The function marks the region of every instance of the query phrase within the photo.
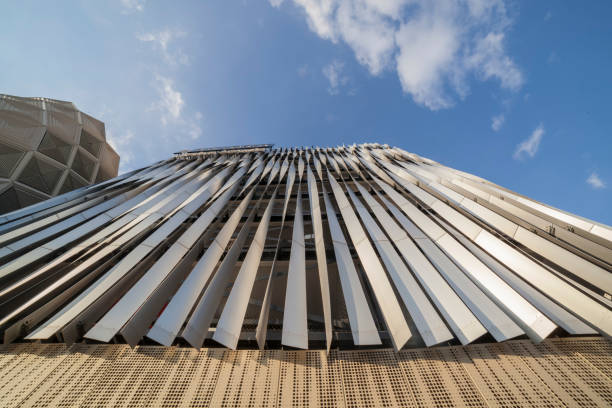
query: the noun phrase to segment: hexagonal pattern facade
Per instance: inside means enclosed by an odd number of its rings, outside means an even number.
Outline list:
[[[0,94],[0,214],[6,213],[72,190],[115,177],[118,172],[119,156],[106,141],[104,123],[78,110],[73,103],[45,98],[27,98]]]

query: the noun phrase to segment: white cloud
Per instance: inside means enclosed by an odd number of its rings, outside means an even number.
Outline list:
[[[596,172],[593,172],[586,180],[587,184],[588,184],[594,189],[603,189],[606,187],[606,183],[602,180]]]
[[[269,0],[269,3],[274,7],[278,7],[285,1],[283,0]]]
[[[168,29],[161,30],[163,31],[139,34],[136,36],[138,40],[152,43],[154,47],[160,51],[165,61],[171,65],[185,65],[189,63],[189,57],[180,49],[174,52],[170,52],[170,43],[175,41],[177,39],[185,37],[186,32]]]
[[[538,151],[539,145],[545,132],[544,128],[541,123],[532,133],[530,137],[522,142],[518,145],[513,157],[516,159],[521,159],[527,156],[532,159]]]
[[[152,103],[151,110],[157,110],[161,112],[160,119],[163,125],[167,125],[170,120],[178,121],[181,117],[181,112],[185,103],[181,93],[174,88],[174,81],[171,79],[157,74],[155,77],[155,86],[160,98],[158,102]]]
[[[123,9],[122,13],[124,14],[128,14],[134,12],[142,12],[144,9],[144,7],[146,0],[120,0]]]
[[[506,55],[503,48],[504,34],[491,32],[477,41],[475,49],[473,53],[467,60],[468,67],[471,68],[485,79],[496,78],[501,82],[501,87],[516,91],[522,86],[523,82],[522,74],[511,59]]]
[[[491,126],[494,131],[496,132],[500,130],[505,121],[505,117],[504,114],[500,114],[493,117]]]
[[[403,91],[411,95],[415,102],[433,110],[451,107],[457,98],[464,98],[469,92],[467,78],[472,75],[482,80],[497,79],[503,88],[514,91],[520,88],[523,83],[523,76],[512,59],[506,54],[504,45],[509,22],[503,0],[293,0],[294,4],[304,11],[309,28],[319,36],[334,43],[344,42],[352,49],[357,60],[368,69],[371,74],[378,75],[386,70],[396,69]],[[281,2],[270,0],[273,5]]]
[[[325,66],[322,70],[323,74],[327,79],[329,83],[328,92],[332,95],[337,95],[339,92],[341,87],[347,84],[349,78],[343,74],[344,63],[337,60],[333,60],[329,65]]]

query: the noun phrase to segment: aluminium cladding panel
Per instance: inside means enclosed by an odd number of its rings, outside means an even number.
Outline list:
[[[289,163],[286,156],[280,171],[279,182],[280,185],[286,172],[290,168],[290,172],[287,176],[282,213],[281,218],[281,222],[277,238],[277,243],[272,264],[270,267],[269,274],[257,324],[255,335],[259,348],[264,349],[266,341],[270,308],[271,304],[275,281],[275,266],[279,253],[281,245],[281,238],[285,224],[285,220],[288,204],[290,199],[293,186],[295,170],[292,164],[289,168]]]
[[[121,328],[161,281],[160,277],[164,272],[169,272],[167,263],[174,258],[180,259],[188,249],[179,244],[171,246],[167,257],[162,256],[158,262],[160,266],[155,265],[125,294],[121,298],[84,336],[87,338],[108,342]],[[183,222],[208,201],[211,196],[218,190],[229,169],[225,169],[216,175],[195,192],[191,192],[195,186],[180,194],[173,201],[171,206],[177,209],[184,205],[182,209],[177,211],[160,226],[156,229],[155,233],[145,240],[141,245],[153,248],[160,243],[162,239],[178,228]],[[212,221],[211,217],[208,222]]]
[[[147,189],[151,184],[143,184],[95,207],[88,209],[85,213],[95,215],[95,211],[104,211],[103,213],[93,217],[70,231],[19,257],[4,265],[0,269],[0,276],[5,276],[20,268],[32,263],[41,257],[49,253],[81,238],[81,236],[107,223],[117,216],[121,215],[125,212],[137,207],[150,198]],[[66,228],[79,222],[88,219],[84,215],[78,214],[64,221]],[[35,237],[41,238],[50,234],[48,228],[12,244],[21,246],[24,243],[18,244],[22,241],[31,240]],[[2,252],[11,251],[9,247],[5,247],[0,250],[0,257]],[[56,225],[52,226],[53,230],[57,230]]]
[[[570,308],[573,312],[605,334],[610,335],[612,328],[612,312],[594,300],[578,291],[570,285],[557,278],[546,269],[517,250],[511,247],[490,233],[481,228],[461,214],[424,191],[413,185],[407,185],[407,188],[421,198],[429,201],[440,216],[486,251],[490,253],[520,276],[560,303]],[[471,231],[466,235],[465,230]]]
[[[112,268],[76,298],[35,331],[32,335],[49,337],[87,308],[93,302],[122,278],[144,258],[160,242],[166,237],[166,232],[162,229],[158,228],[143,242],[133,249]],[[158,221],[182,204],[187,194],[179,193],[180,190],[173,193],[172,198],[164,207],[146,217],[131,230],[131,234],[135,235],[156,225]],[[117,247],[112,244],[109,249]]]
[[[348,193],[380,255],[409,313],[426,345],[430,346],[451,340],[453,336],[414,279],[389,240],[375,222],[368,211],[349,188]],[[446,295],[448,301],[444,305],[444,301],[438,298],[432,298],[438,307],[452,303],[456,309],[456,315],[465,320],[465,325],[458,324],[452,319],[449,309],[440,308],[445,317],[462,342],[469,342],[487,332],[478,322],[449,287],[442,287],[439,292],[429,291],[430,295]],[[474,334],[474,337],[470,339],[463,333]],[[435,273],[432,268],[429,272]],[[362,194],[367,192],[359,190]]]
[[[356,251],[373,290],[378,304],[388,329],[395,349],[399,350],[412,336],[397,298],[382,266],[358,219],[340,186],[328,170],[327,175],[335,198]]]
[[[458,268],[434,242],[422,232],[393,204],[380,195],[381,200],[431,262],[436,268],[465,304],[474,314],[486,329],[499,341],[503,341],[524,334],[522,330]],[[388,190],[389,196],[394,198],[395,202],[400,206],[405,199],[391,189]],[[409,245],[410,241],[405,242]]]
[[[0,325],[4,324],[10,320],[42,300],[45,296],[49,295],[74,278],[85,272],[89,268],[106,257],[143,231],[146,225],[142,225],[129,231],[123,235],[115,242],[107,247],[102,249],[92,256],[84,260],[73,268],[69,270],[57,280],[47,286],[40,292],[12,311],[0,320]],[[38,335],[49,322],[47,322],[33,333],[27,336],[28,339],[33,339],[46,338],[50,337],[53,333],[45,337],[32,337]],[[34,322],[30,322],[30,325],[34,325]],[[28,275],[25,279],[30,278]]]
[[[503,265],[453,228],[442,220],[439,221],[445,225],[448,231],[460,242],[500,276],[519,293],[535,306],[554,322],[571,334],[594,334],[598,333],[575,316],[523,280],[509,269]]]
[[[45,339],[50,337],[75,318],[91,304],[113,286],[141,260],[148,253],[150,248],[141,246],[137,246],[126,255],[114,266],[74,299],[51,317],[33,332],[26,337],[28,339]],[[139,234],[144,230],[150,227],[159,217],[152,217],[150,222],[144,221],[138,224],[132,229],[122,236],[128,239]],[[100,252],[101,257],[121,247],[114,245],[109,245],[105,250]],[[91,257],[88,262],[77,266],[74,272],[80,272],[80,269],[87,267],[93,261],[97,261],[96,257]],[[121,243],[120,239],[117,243]]]
[[[306,295],[305,245],[304,238],[304,230],[301,189],[301,181],[298,186],[295,209],[289,265],[287,275],[287,280],[285,300],[283,315],[282,337],[281,344],[289,346],[304,349],[308,348],[307,302]]]
[[[221,257],[253,196],[254,188],[247,195],[225,223],[204,254],[197,263],[151,328],[147,334],[147,337],[169,347],[176,337],[198,298],[204,289]]]
[[[427,259],[417,248],[404,231],[364,188],[357,184],[359,191],[370,207],[381,224],[389,235],[390,241],[395,244],[405,260],[410,266],[432,300],[436,305],[462,344],[466,344],[487,333],[485,329],[448,284],[433,267]],[[448,340],[444,338],[450,334],[425,295],[421,290],[409,271],[405,267],[399,268],[393,268],[397,275],[396,286],[400,292],[404,292],[405,302],[413,318],[421,316],[420,320],[414,319],[417,326],[421,325],[432,338],[423,337],[428,346]],[[362,206],[362,220],[371,218]],[[381,244],[391,246],[389,241],[384,237]],[[370,219],[367,224],[371,224],[373,229],[379,229]],[[384,252],[393,254],[398,257],[391,248]],[[399,259],[395,264],[403,265]]]
[[[468,283],[461,275],[457,275],[455,269],[446,269],[445,272],[448,282],[461,289],[457,292],[476,315],[482,323],[486,325],[491,333],[501,339],[510,338],[522,334],[522,330],[516,330],[516,325],[504,317],[506,313],[496,306],[492,307],[489,297],[483,293],[480,288],[476,288]],[[439,256],[436,244],[438,239],[446,234],[441,228],[415,207],[402,196],[381,180],[374,178],[377,183],[403,211],[402,213],[393,206],[387,206],[393,211],[395,216],[402,224],[421,249],[428,250],[428,256],[434,260]],[[433,244],[429,246],[423,243],[429,241]],[[411,217],[412,221],[408,220],[404,214]],[[466,266],[460,264],[464,271]]]
[[[332,339],[331,310],[329,282],[322,221],[319,195],[317,186],[317,182],[311,170],[310,165],[307,165],[307,175],[308,191],[310,207],[310,212],[312,221],[319,278],[323,308],[326,338],[326,347],[329,352]]]
[[[501,231],[515,240],[588,282],[612,294],[612,274],[559,246],[529,231],[487,208],[435,182],[430,182],[428,186],[443,196],[453,201],[458,205],[485,222]]]
[[[342,291],[346,304],[350,327],[355,345],[375,345],[382,344],[372,315],[349,249],[327,192],[323,188],[323,193],[326,210],[336,261],[341,283]]]
[[[234,269],[236,263],[251,229],[251,225],[258,208],[253,208],[232,245],[194,309],[180,336],[184,338],[189,344],[198,349],[202,346],[203,342],[207,335],[211,322],[228,285],[232,277]]]
[[[257,274],[268,231],[273,206],[276,195],[276,189],[275,189],[262,216],[253,239],[234,282],[230,293],[217,324],[213,339],[231,349],[236,349],[252,290]]]
[[[476,257],[430,219],[427,216],[427,223],[415,223],[428,235],[453,259],[460,264],[486,294],[496,302],[498,306],[508,314],[535,340],[540,341],[549,335],[557,326],[520,295]],[[452,209],[448,206],[411,183],[393,175],[398,183],[425,203],[429,203],[446,220],[464,234],[473,239],[478,235],[486,232],[480,227]],[[415,221],[417,213],[422,214],[414,205],[407,203],[403,209],[408,211],[407,215]]]

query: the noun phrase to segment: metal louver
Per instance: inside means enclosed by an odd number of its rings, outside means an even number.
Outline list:
[[[0,329],[6,341],[55,339],[69,344],[83,339],[99,341],[154,342],[168,346],[184,341],[196,348],[217,343],[232,349],[255,339],[259,347],[330,348],[332,344],[354,346],[389,344],[397,350],[405,347],[507,340],[525,335],[537,343],[552,335],[612,335],[612,228],[541,204],[480,178],[387,145],[367,144],[332,148],[281,148],[259,145],[181,152],[169,159],[98,184],[79,189],[0,217]]]

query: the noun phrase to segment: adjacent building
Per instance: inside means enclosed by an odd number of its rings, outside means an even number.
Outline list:
[[[104,123],[78,110],[73,103],[45,98],[27,98],[0,94],[0,215],[47,199],[54,196],[115,177],[118,171],[119,156],[106,141]]]
[[[612,402],[612,300],[612,227],[543,204],[481,178],[388,145],[364,144],[331,148],[274,148],[270,145],[237,146],[178,152],[167,160],[30,206],[0,217],[0,331],[6,344],[0,354],[3,402],[28,405],[253,406],[609,406]]]

